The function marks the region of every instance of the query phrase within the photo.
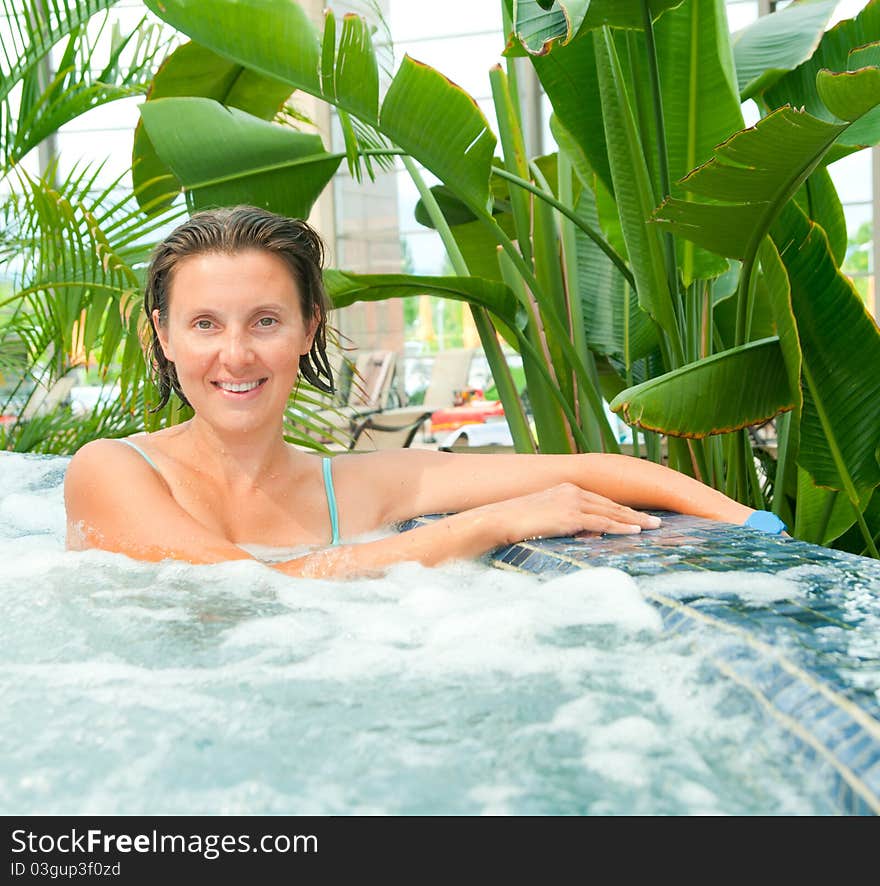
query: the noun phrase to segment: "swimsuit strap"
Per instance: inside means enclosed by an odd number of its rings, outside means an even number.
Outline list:
[[[119,442],[123,443],[129,446],[139,453],[154,470],[161,475],[161,472],[155,463],[145,451],[131,440],[126,438],[119,438]]]
[[[327,457],[322,459],[323,465],[323,476],[326,495],[327,499],[332,531],[332,545],[338,545],[340,541],[338,522],[338,511],[332,476],[331,459]]]

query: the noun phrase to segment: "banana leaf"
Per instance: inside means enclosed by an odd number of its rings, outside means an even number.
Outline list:
[[[312,95],[321,95],[321,48],[317,30],[305,11],[294,2],[280,4],[273,0],[144,0],[145,4],[157,17],[170,24],[199,44],[266,76],[279,79]]]
[[[811,396],[805,397],[798,464],[808,471],[818,485],[844,492],[852,504],[863,508],[880,479],[880,466],[876,456],[880,432],[880,332],[848,278],[840,272],[833,259],[823,230],[807,219],[795,205],[789,204],[770,233],[785,265],[791,285],[791,298],[802,349],[805,386]]]
[[[319,136],[300,133],[262,120],[208,99],[196,98],[166,98],[145,103],[140,109],[146,130],[160,157],[182,184],[190,209],[242,203],[257,205],[288,216],[305,218],[341,163],[341,155],[326,153]],[[187,126],[180,126],[180,120],[187,120]]]
[[[849,128],[850,122],[831,123],[791,108],[783,108],[764,118],[754,127],[738,133],[717,148],[713,159],[687,176],[681,183],[686,190],[724,203],[690,203],[674,198],[664,201],[653,215],[658,225],[721,255],[741,259],[754,252],[780,210],[823,159],[837,138]],[[820,78],[824,95],[836,111],[849,114],[855,119],[880,103],[880,68],[867,68],[852,74],[823,74]]]
[[[672,346],[674,365],[680,365],[683,359],[673,304],[666,273],[660,235],[656,226],[647,224],[654,204],[653,193],[632,110],[629,104],[623,74],[610,31],[605,29],[594,33],[594,38],[600,89],[604,111],[605,133],[613,182],[623,233],[635,280],[640,305],[666,334]]]
[[[809,473],[799,466],[797,472],[797,507],[794,528],[795,537],[814,544],[829,545],[855,525],[856,519],[852,505],[845,495],[816,485]]]
[[[742,101],[768,89],[785,74],[810,59],[819,44],[831,15],[838,4],[838,0],[802,0],[772,14],[759,17],[756,21],[733,34],[731,40],[736,66],[737,82]]]
[[[616,355],[627,366],[653,352],[658,346],[657,327],[639,305],[637,294],[609,258],[579,229],[575,233],[579,289],[587,341],[591,349],[602,355]],[[595,195],[587,188],[582,188],[575,211],[589,224],[598,228],[599,220]]]
[[[593,170],[598,174],[606,188],[613,192],[613,187],[604,130],[602,105],[599,93],[593,38],[591,34],[586,34],[567,45],[555,45],[552,52],[531,56],[531,63],[552,106],[554,115],[575,144],[583,153]],[[572,157],[573,164],[577,167],[577,159]]]
[[[155,14],[206,47],[253,70],[288,83],[357,117],[373,108],[373,75],[354,79],[341,70],[350,63],[358,71],[371,71],[373,48],[364,31],[350,31],[350,39],[339,44],[332,74],[324,68],[331,55],[303,10],[293,2],[279,3],[272,0],[145,0]],[[496,141],[482,112],[470,96],[431,67],[405,56],[380,107],[378,129],[448,185],[472,208],[483,212],[489,200],[489,176]],[[152,136],[159,151],[158,138],[176,139],[175,132],[158,132]]]
[[[762,102],[772,109],[788,105],[804,109],[813,116],[835,122],[818,94],[817,77],[820,71],[845,72],[862,66],[862,57],[854,50],[880,40],[880,0],[871,0],[857,16],[840,22],[824,34],[816,51],[808,60],[783,77],[769,89],[760,94]],[[880,138],[880,110],[874,110],[839,139],[824,159],[824,163],[830,163],[864,146],[876,144]],[[851,67],[851,55],[855,67]]]
[[[529,53],[544,54],[549,51],[553,42],[559,42],[563,45],[570,43],[575,36],[586,31],[606,26],[640,29],[644,27],[644,0],[556,0],[555,4],[546,6],[535,0],[514,0],[514,30],[517,38]],[[655,20],[667,10],[678,5],[683,0],[647,0],[652,19]]]
[[[800,429],[803,405],[803,395],[801,385],[802,355],[792,303],[789,279],[783,262],[771,239],[766,237],[759,251],[761,270],[757,303],[758,307],[766,306],[772,318],[774,332],[779,338],[789,386],[796,400],[789,421],[777,421],[777,456],[772,509],[777,516],[788,515],[788,503],[785,491],[796,486],[796,465],[800,447]]]
[[[669,173],[673,183],[683,178],[692,170],[711,159],[714,147],[744,126],[723,0],[687,0],[665,15],[655,25],[655,38],[659,69],[662,73],[662,99]],[[727,269],[727,262],[715,254],[700,249],[688,240],[677,245],[677,262],[684,286],[689,286],[693,280],[717,277]],[[650,125],[642,128],[643,141],[651,134],[646,150],[658,153],[655,130],[652,118]],[[687,189],[672,185],[672,195],[689,200]],[[632,37],[635,42],[642,43],[641,34]]]
[[[189,42],[175,50],[154,76],[147,101],[163,98],[186,96],[208,98],[249,113],[264,120],[271,120],[291,93],[288,83],[258,74],[195,43]],[[135,130],[132,158],[132,177],[141,207],[152,213],[171,204],[180,186],[168,166],[161,161],[140,119]]]
[[[699,438],[729,432],[762,422],[796,406],[796,396],[789,386],[782,349],[778,338],[772,337],[743,345],[695,362],[623,391],[610,403],[612,411],[619,413],[627,424],[677,437]]]
[[[386,299],[428,294],[479,305],[513,327],[518,323],[518,301],[506,285],[481,278],[456,276],[452,277],[417,276],[394,274],[356,274],[328,268],[324,273],[325,288],[335,309],[361,301],[381,301]]]
[[[795,199],[798,205],[807,216],[822,227],[828,238],[833,257],[838,266],[842,265],[846,255],[848,240],[844,211],[838,194],[827,168],[821,165],[810,175],[796,194]]]

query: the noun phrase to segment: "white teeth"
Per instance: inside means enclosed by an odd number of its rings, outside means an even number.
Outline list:
[[[224,390],[232,392],[246,392],[254,389],[260,385],[261,381],[257,380],[252,382],[242,383],[238,384],[222,382],[216,382],[217,386]]]

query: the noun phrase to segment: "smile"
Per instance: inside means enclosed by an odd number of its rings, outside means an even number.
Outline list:
[[[211,383],[222,390],[233,393],[246,393],[255,389],[262,385],[268,379],[264,378],[252,381],[238,383],[219,381],[215,381]]]

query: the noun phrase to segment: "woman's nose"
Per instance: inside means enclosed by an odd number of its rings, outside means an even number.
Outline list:
[[[254,354],[249,337],[245,330],[228,329],[223,339],[221,351],[221,360],[230,367],[245,365],[253,362]]]

